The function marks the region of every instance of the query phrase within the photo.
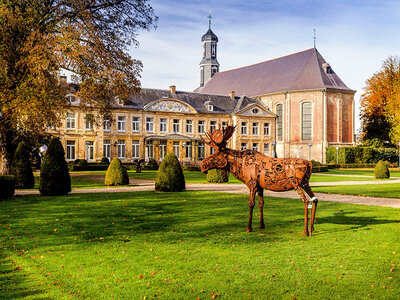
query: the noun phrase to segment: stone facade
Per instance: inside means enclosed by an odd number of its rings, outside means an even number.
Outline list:
[[[110,159],[118,157],[125,163],[129,163],[138,158],[153,158],[160,162],[168,152],[174,152],[183,163],[195,163],[212,153],[211,149],[200,141],[200,137],[216,126],[224,126],[229,123],[238,127],[234,136],[231,140],[229,146],[234,149],[247,148],[254,148],[270,156],[275,135],[275,120],[276,116],[258,101],[253,99],[239,97],[219,96],[215,99],[203,94],[164,91],[158,90],[152,93],[147,90],[146,101],[141,100],[137,102],[134,95],[131,100],[131,104],[114,106],[112,110],[113,122],[103,126],[103,121],[100,117],[93,125],[85,118],[85,112],[81,111],[77,105],[72,105],[61,127],[51,131],[55,135],[60,136],[61,141],[65,148],[67,161],[72,161],[76,159],[85,159],[90,162],[99,162],[104,155]],[[205,112],[201,103],[210,108],[210,102],[219,103],[221,108],[211,108],[209,113]],[[232,109],[224,108],[224,103],[231,104]],[[241,127],[245,123],[247,127],[246,132],[242,132]],[[143,108],[138,109],[132,108],[137,104]],[[96,115],[96,109],[91,114]],[[192,101],[193,106],[188,103]]]

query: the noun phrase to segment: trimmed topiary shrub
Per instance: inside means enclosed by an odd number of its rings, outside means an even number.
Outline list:
[[[381,160],[382,161],[379,161],[375,167],[374,171],[374,175],[376,179],[385,179],[390,178],[390,173],[388,168],[388,164],[385,162]]]
[[[100,163],[110,163],[109,159],[106,157],[102,157]]]
[[[150,159],[147,163],[143,168],[145,170],[158,170],[159,167],[157,161],[154,159]]]
[[[185,189],[185,180],[182,168],[175,154],[170,152],[165,157],[162,161],[156,175],[155,186],[155,190],[157,191],[170,192],[174,192],[181,191]]]
[[[212,169],[207,172],[207,176],[206,178],[207,182],[214,183],[219,183],[228,182],[229,180],[229,171],[228,171],[224,169]]]
[[[14,176],[7,175],[5,176],[0,176],[0,201],[3,201],[12,198],[15,192],[15,181]]]
[[[62,144],[58,138],[53,138],[50,142],[46,153],[43,159],[40,176],[39,192],[43,195],[48,196],[67,195],[71,190],[71,181],[66,160],[65,159],[65,153]]]
[[[19,188],[28,189],[34,187],[34,177],[31,165],[29,160],[30,154],[25,143],[24,142],[20,142],[16,150],[11,166],[10,170],[12,175],[14,175],[15,181],[15,187]]]
[[[114,158],[110,164],[107,170],[105,180],[105,185],[109,186],[122,185],[128,185],[129,183],[129,179],[128,174],[126,169],[118,158]]]
[[[81,166],[87,165],[89,163],[85,160],[87,159],[77,159],[74,161],[74,165]]]

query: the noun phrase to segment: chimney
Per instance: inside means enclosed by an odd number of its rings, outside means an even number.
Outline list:
[[[229,95],[232,100],[235,99],[235,91],[231,91],[230,90]]]
[[[171,94],[175,95],[176,93],[176,86],[175,85],[171,85],[170,87],[169,85],[169,89],[171,93]]]

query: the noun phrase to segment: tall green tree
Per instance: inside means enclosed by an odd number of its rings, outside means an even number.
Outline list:
[[[21,188],[26,188],[26,189],[34,187],[34,177],[29,159],[30,159],[30,154],[26,144],[24,142],[20,142],[16,150],[11,166],[11,173],[15,178],[15,183],[16,187]]]
[[[361,117],[362,123],[363,139],[367,141],[372,141],[379,140],[383,143],[388,141],[393,145],[400,140],[400,117],[398,113],[400,96],[400,59],[396,56],[392,56],[385,60],[380,70],[366,81],[365,92],[361,97]]]
[[[127,99],[128,95],[138,90],[140,73],[142,68],[141,62],[130,57],[128,51],[129,45],[138,46],[136,37],[139,30],[155,27],[157,20],[152,7],[144,0],[0,0],[0,142],[3,161],[3,172],[7,172],[15,148],[15,140],[23,138],[40,136],[48,124],[57,126],[69,105],[65,97],[69,90],[69,85],[59,80],[61,72],[70,71],[73,76],[75,83],[79,84],[77,95],[80,99],[82,107],[91,107],[87,104],[93,104],[100,108],[101,114],[106,114],[115,98],[119,101]]]

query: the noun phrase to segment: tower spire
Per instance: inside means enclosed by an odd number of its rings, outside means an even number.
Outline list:
[[[316,49],[316,39],[317,41],[316,33],[316,29],[313,30],[314,36],[313,34],[314,45],[314,49]]]
[[[209,17],[208,15],[209,21],[209,30],[211,27],[211,20],[212,18],[211,11],[209,11]]]

